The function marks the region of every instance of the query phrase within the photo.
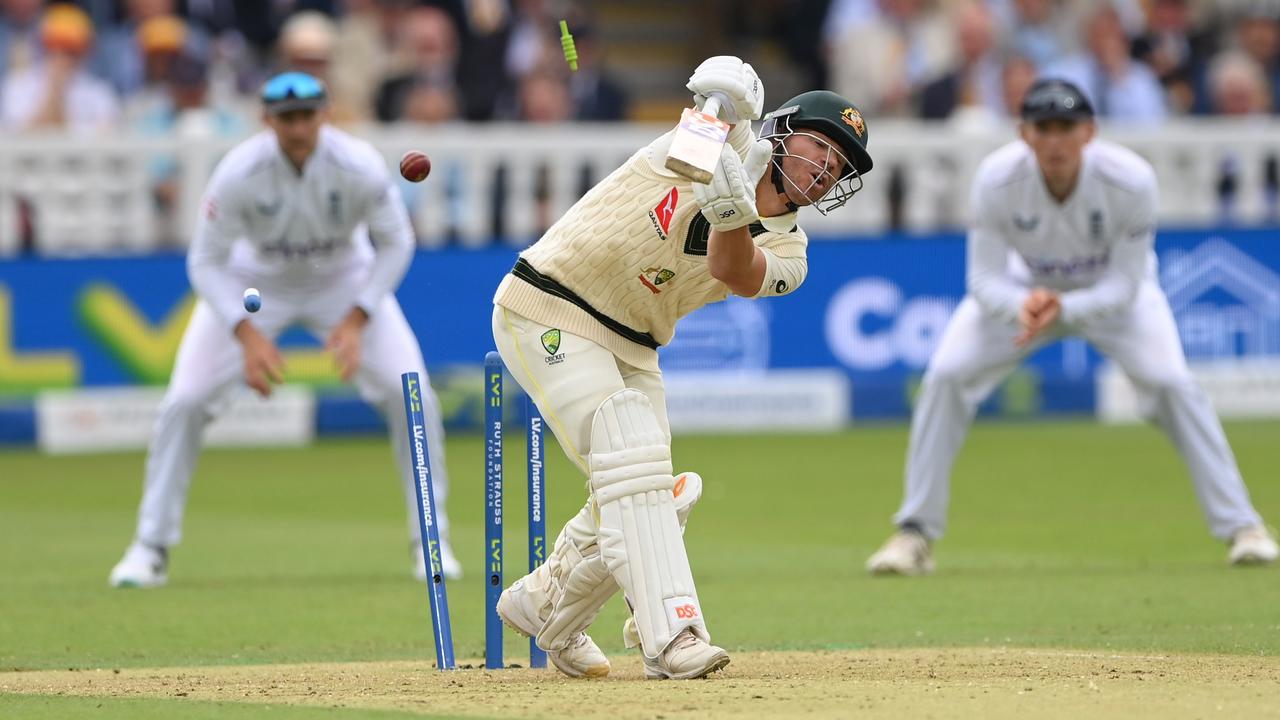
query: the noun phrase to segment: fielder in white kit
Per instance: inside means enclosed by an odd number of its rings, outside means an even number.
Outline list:
[[[1030,87],[1022,105],[1021,140],[994,152],[979,167],[972,192],[966,297],[955,311],[928,367],[913,416],[905,477],[905,499],[894,519],[900,530],[866,563],[872,574],[922,575],[935,569],[930,546],[945,530],[951,468],[980,402],[1031,352],[1066,335],[1081,335],[1123,370],[1139,392],[1144,411],[1169,436],[1188,466],[1197,498],[1213,536],[1230,543],[1228,559],[1232,564],[1271,563],[1280,551],[1252,504],[1221,426],[1208,399],[1189,372],[1170,307],[1156,280],[1154,246],[1158,190],[1152,167],[1135,153],[1112,143],[1096,139],[1092,107],[1077,86],[1048,78]]]
[[[393,294],[410,264],[416,242],[408,215],[382,156],[367,143],[325,124],[327,91],[319,80],[296,71],[271,78],[263,87],[264,122],[270,127],[239,144],[222,159],[209,182],[187,261],[190,281],[199,299],[181,343],[148,453],[143,494],[135,538],[109,577],[115,587],[155,587],[167,582],[168,549],[180,540],[187,495],[206,425],[244,384],[266,397],[285,369],[273,339],[290,326],[300,325],[325,342],[344,380],[354,382],[362,397],[380,410],[387,421],[407,503],[416,574],[424,576],[414,484],[403,412],[400,373],[414,370],[424,379],[423,400],[445,571],[456,577],[461,571],[448,542],[444,500],[447,490],[443,432],[437,399],[427,382],[421,349]],[[262,309],[251,316],[242,303],[242,294],[248,286],[262,289]]]
[[[731,293],[756,298],[784,295],[799,287],[807,275],[806,236],[795,224],[798,207],[811,205],[824,213],[843,205],[861,186],[861,175],[871,169],[864,119],[850,102],[828,91],[804,92],[767,117],[758,139],[749,126],[763,108],[763,89],[751,66],[732,56],[710,57],[696,69],[688,85],[699,104],[713,94],[727,97],[721,117],[733,125],[710,184],[694,184],[664,168],[672,132],[643,148],[580,199],[538,242],[524,252],[496,293],[492,324],[497,347],[509,371],[536,403],[568,455],[588,476],[589,499],[558,536],[546,562],[504,591],[496,607],[505,623],[536,640],[561,671],[574,677],[607,675],[610,662],[585,632],[603,604],[621,588],[632,611],[627,645],[640,644],[646,677],[684,679],[706,676],[730,662],[726,651],[711,644],[681,533],[702,486],[695,473],[674,474],[663,384],[656,348],[670,341],[679,317]]]

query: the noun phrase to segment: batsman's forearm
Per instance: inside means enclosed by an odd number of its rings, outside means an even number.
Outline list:
[[[736,294],[754,297],[763,282],[766,269],[766,260],[755,245],[747,225],[727,231],[712,230],[708,242],[708,272],[716,279],[724,283]]]

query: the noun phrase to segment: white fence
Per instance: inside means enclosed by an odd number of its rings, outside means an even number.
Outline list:
[[[29,237],[38,252],[53,254],[141,251],[167,244],[186,244],[207,176],[232,141],[43,135],[11,136],[0,139],[0,255],[15,253]],[[372,141],[393,167],[401,153],[411,148],[426,151],[433,160],[433,175],[421,185],[404,187],[423,245],[491,243],[496,228],[513,243],[525,244],[569,206],[589,181],[601,178],[665,127],[626,125],[541,126],[492,124],[475,126],[369,128],[356,132]],[[1130,146],[1151,160],[1162,182],[1161,211],[1165,224],[1200,225],[1234,222],[1247,225],[1275,222],[1280,154],[1280,123],[1207,120],[1172,123],[1154,129],[1103,128],[1102,135]],[[1014,137],[1013,127],[995,126],[976,132],[942,124],[872,122],[870,148],[877,166],[852,204],[825,218],[809,211],[802,220],[810,235],[873,234],[895,226],[919,232],[963,223],[970,176],[983,155]],[[179,181],[171,213],[161,212],[154,193],[155,169],[160,163],[176,164]],[[1232,188],[1232,203],[1223,203],[1223,188]]]

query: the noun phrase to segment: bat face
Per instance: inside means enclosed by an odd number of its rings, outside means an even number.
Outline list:
[[[729,125],[715,117],[715,107],[704,106],[710,113],[690,108],[684,109],[665,162],[665,167],[691,181],[705,184],[711,181],[729,131]]]

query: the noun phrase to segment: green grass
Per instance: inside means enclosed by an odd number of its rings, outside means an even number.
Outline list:
[[[12,695],[0,695],[0,717],[21,718],[25,720],[71,720],[77,718],[91,718],[98,720],[169,720],[180,717],[184,720],[258,720],[262,718],[281,720],[449,720],[447,716],[427,715],[391,711],[324,708],[230,702],[209,702],[184,699],[180,700]]]
[[[956,468],[950,535],[937,547],[939,574],[925,579],[871,579],[861,571],[865,559],[891,530],[889,519],[899,500],[905,427],[874,427],[827,435],[677,438],[677,468],[698,469],[708,484],[686,535],[703,605],[716,640],[730,649],[998,645],[1280,654],[1280,575],[1273,569],[1239,570],[1224,566],[1225,547],[1208,537],[1179,458],[1162,436],[1148,428],[1055,423],[977,425]],[[28,452],[0,452],[0,670],[433,658],[425,590],[411,580],[403,511],[386,442],[371,439],[325,442],[304,450],[210,450],[202,459],[192,491],[185,541],[172,552],[171,586],[159,591],[112,591],[105,578],[132,534],[144,458],[138,454],[48,457]],[[449,587],[459,657],[479,657],[483,649],[481,439],[463,436],[449,441],[455,542],[469,577]],[[1280,518],[1280,423],[1247,423],[1227,428],[1257,505],[1265,517]],[[507,583],[517,578],[525,563],[522,444],[508,440]],[[550,466],[550,521],[561,523],[583,502],[583,481],[556,451]],[[608,652],[621,652],[622,603],[613,601],[592,633]],[[527,662],[527,642],[508,634],[508,662]]]

